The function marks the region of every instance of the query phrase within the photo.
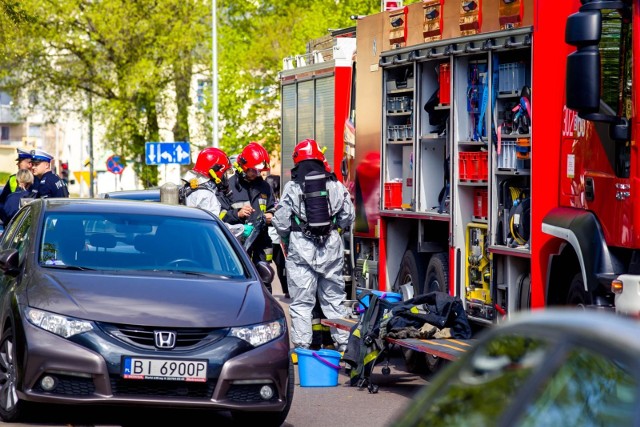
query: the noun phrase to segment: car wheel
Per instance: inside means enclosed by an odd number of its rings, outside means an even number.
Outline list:
[[[448,257],[446,253],[434,253],[431,257],[427,268],[425,280],[422,292],[424,294],[435,291],[449,293],[448,261]]]
[[[570,285],[567,297],[567,305],[571,306],[575,306],[581,308],[585,308],[593,304],[593,297],[591,293],[585,291],[585,287],[583,279],[581,273],[577,273],[573,278]]]
[[[420,264],[418,263],[417,254],[411,250],[407,250],[403,256],[400,269],[399,276],[400,281],[399,282],[400,288],[403,285],[411,284],[416,295],[419,291],[419,287],[421,274]]]
[[[18,371],[15,364],[16,356],[16,344],[14,338],[13,330],[10,326],[4,332],[0,338],[0,418],[8,422],[14,422],[19,420],[26,404],[27,403],[18,399],[16,388]]]
[[[293,364],[289,362],[289,368],[288,383],[286,391],[286,396],[287,402],[283,410],[279,412],[268,411],[258,412],[232,412],[233,419],[239,424],[246,425],[259,425],[262,427],[277,427],[282,425],[286,419],[290,410],[293,398],[295,386],[294,369]]]

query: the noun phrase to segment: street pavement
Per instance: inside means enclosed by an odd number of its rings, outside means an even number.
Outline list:
[[[390,362],[391,373],[385,376],[381,372],[381,365],[375,367],[371,378],[373,383],[379,386],[379,393],[371,394],[367,389],[349,386],[349,379],[343,367],[339,374],[337,387],[301,387],[298,371],[296,366],[296,382],[293,403],[284,427],[331,427],[335,426],[364,427],[391,427],[392,421],[410,401],[413,394],[428,382],[428,378],[406,372],[401,352],[398,348],[392,355]],[[273,285],[273,294],[284,307],[290,324],[288,309],[289,300],[282,295],[280,284],[276,276]]]

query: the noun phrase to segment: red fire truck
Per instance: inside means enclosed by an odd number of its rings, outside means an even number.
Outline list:
[[[519,310],[555,305],[596,306],[638,315],[640,279],[640,212],[637,205],[640,166],[635,136],[639,131],[635,105],[640,71],[632,66],[633,51],[640,51],[640,3],[636,0],[426,0],[405,7],[355,19],[356,25],[345,37],[355,41],[357,60],[348,54],[323,62],[292,67],[281,71],[283,171],[289,173],[292,147],[300,140],[313,137],[328,148],[329,161],[352,191],[358,215],[347,245],[353,286],[413,294],[442,290],[461,297],[471,320],[490,325]],[[333,36],[334,51],[345,42]]]

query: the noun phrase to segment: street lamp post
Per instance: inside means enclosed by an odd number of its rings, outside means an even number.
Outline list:
[[[212,0],[212,147],[219,148],[218,135],[218,81],[217,58],[217,4],[216,0]]]

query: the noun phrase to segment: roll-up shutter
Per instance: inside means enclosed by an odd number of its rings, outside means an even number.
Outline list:
[[[290,179],[292,163],[291,154],[296,143],[296,93],[297,85],[287,85],[282,87],[282,114],[281,118],[282,122],[281,137],[282,144],[280,153],[282,161],[281,169],[282,180],[282,184]]]
[[[333,140],[334,136],[335,111],[334,106],[334,76],[316,80],[315,107],[316,116],[315,117],[315,139],[321,147],[326,147],[325,156],[330,164],[333,164],[334,154],[334,144]]]

